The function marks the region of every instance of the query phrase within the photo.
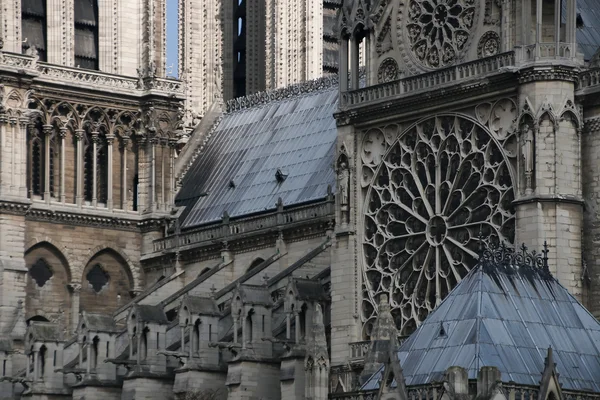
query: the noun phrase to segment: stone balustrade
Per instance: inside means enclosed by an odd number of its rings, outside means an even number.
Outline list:
[[[215,240],[220,240],[231,239],[238,235],[242,235],[274,228],[285,225],[287,226],[297,223],[304,223],[319,219],[333,217],[334,209],[332,200],[328,200],[320,203],[297,207],[287,210],[279,210],[257,216],[245,218],[229,220],[225,219],[221,222],[180,234],[153,241],[153,253],[168,251],[187,246],[198,246],[205,242],[210,244]]]
[[[112,74],[103,72],[40,62],[37,61],[34,57],[15,53],[0,52],[0,70],[14,70],[30,74],[42,81],[66,83],[73,85],[81,85],[86,88],[96,88],[100,90],[119,91],[138,93],[146,91],[152,91],[167,94],[178,94],[183,95],[183,83],[177,79],[153,77],[142,78]]]
[[[430,72],[356,90],[341,93],[340,104],[341,109],[357,108],[369,104],[387,100],[393,97],[400,97],[425,91],[439,89],[440,85],[445,85],[487,75],[503,68],[515,65],[515,52],[507,52],[474,61]]]
[[[539,43],[523,46],[516,47],[516,58],[519,63],[526,63],[544,60],[570,60],[574,61],[577,55],[577,53],[575,45],[571,43],[557,42],[559,43],[554,42],[550,43]]]

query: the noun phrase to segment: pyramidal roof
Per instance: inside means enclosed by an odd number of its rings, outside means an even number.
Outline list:
[[[528,385],[539,385],[549,347],[553,349],[554,359],[563,389],[600,392],[600,323],[545,269],[535,262],[518,267],[512,262],[497,263],[481,261],[456,287],[439,306],[398,350],[398,355],[407,386],[426,384],[443,381],[446,369],[452,366],[464,367],[468,372],[469,379],[476,379],[480,367],[496,366],[502,374],[502,381]],[[383,367],[363,385],[362,390],[378,389]]]

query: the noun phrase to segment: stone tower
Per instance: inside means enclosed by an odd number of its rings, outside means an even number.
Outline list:
[[[336,118],[338,122],[336,248],[332,269],[332,386],[353,387],[354,376],[345,364],[363,348],[362,341],[371,339],[381,296],[387,296],[400,337],[410,334],[470,270],[478,258],[478,243],[483,240],[540,249],[547,240],[550,270],[579,300],[585,300],[585,274],[581,256],[583,219],[581,131],[583,117],[576,98],[578,77],[584,60],[576,45],[578,9],[575,0],[483,1],[462,0],[450,1],[412,0],[404,3],[358,0],[345,2],[339,15],[340,55],[340,79],[340,106]],[[366,77],[359,74],[362,48],[366,55]],[[597,169],[590,160],[590,175]],[[592,161],[594,149],[588,149]]]
[[[297,2],[266,0],[247,0],[209,1],[193,0],[179,2],[179,75],[186,83],[186,95],[188,99],[185,122],[192,124],[205,114],[213,102],[286,86],[321,77],[325,73],[337,72],[337,43],[333,31],[337,3],[323,0],[304,0]]]

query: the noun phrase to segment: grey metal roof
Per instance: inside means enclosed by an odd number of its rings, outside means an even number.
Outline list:
[[[182,302],[182,307],[187,307],[188,311],[192,314],[207,315],[211,315],[218,316],[221,314],[215,301],[213,298],[194,296],[185,296]]]
[[[478,370],[484,366],[496,366],[500,371],[504,382],[513,381],[518,384],[538,385],[544,368],[544,358],[549,347],[553,348],[560,382],[565,389],[599,392],[600,385],[600,324],[557,280],[550,276],[545,277],[532,271],[506,270],[487,270],[479,265],[454,289],[440,305],[399,349],[398,354],[407,385],[419,385],[443,380],[445,370],[452,366],[460,366],[467,370],[470,379],[476,379]],[[377,390],[382,368],[363,385],[363,390]],[[442,325],[446,335],[439,335]]]
[[[338,93],[337,84],[315,92],[288,96],[225,114],[216,128],[204,151],[187,174],[177,198],[177,204],[187,206],[182,219],[182,228],[188,228],[220,220],[226,211],[231,218],[275,209],[278,198],[282,198],[284,206],[308,202],[326,198],[328,185],[335,186],[333,166],[335,153],[336,125],[333,115],[337,106]],[[288,177],[281,183],[275,178],[278,168]]]
[[[579,46],[579,50],[583,53],[586,61],[590,60],[600,46],[600,0],[578,0],[577,5],[578,13],[585,25],[577,30],[577,41]],[[563,2],[563,15],[566,15],[566,2]]]
[[[160,305],[143,305],[135,304],[133,307],[132,313],[136,313],[137,320],[144,322],[148,322],[160,324],[168,324],[169,322],[164,311],[163,307]]]
[[[87,328],[91,331],[104,332],[118,332],[119,330],[116,325],[114,318],[110,315],[95,313],[89,313],[84,311],[82,314],[83,323],[85,323]]]

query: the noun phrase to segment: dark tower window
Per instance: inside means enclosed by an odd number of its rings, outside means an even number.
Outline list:
[[[53,276],[53,273],[46,261],[43,259],[38,259],[32,266],[29,271],[30,275],[36,282],[39,287],[43,287],[48,280]]]
[[[104,271],[100,265],[96,264],[88,273],[86,277],[89,283],[97,294],[99,292],[109,283],[109,275]]]
[[[99,69],[98,34],[98,8],[96,0],[75,0],[74,18],[75,36],[75,66],[88,69]]]
[[[22,36],[22,52],[27,55],[32,46],[36,48],[40,61],[47,61],[47,45],[46,4],[45,0],[21,0]]]
[[[246,92],[246,1],[234,0],[234,33],[235,31],[233,48],[234,54],[234,97],[238,97],[245,96]]]

